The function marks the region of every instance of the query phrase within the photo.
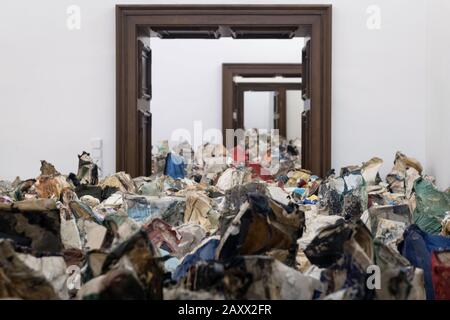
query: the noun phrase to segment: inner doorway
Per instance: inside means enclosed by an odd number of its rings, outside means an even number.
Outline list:
[[[235,86],[237,99],[236,129],[241,128],[245,130],[254,129],[265,130],[278,130],[280,136],[287,140],[291,140],[301,138],[301,114],[303,111],[300,84],[294,83],[272,83],[268,82],[261,83],[239,83]]]
[[[116,163],[118,171],[125,170],[133,176],[148,175],[151,171],[151,139],[152,115],[151,110],[152,82],[158,80],[152,78],[151,37],[158,37],[165,39],[216,39],[222,37],[230,37],[234,39],[290,39],[297,36],[307,38],[305,49],[299,53],[299,60],[303,56],[304,73],[302,94],[306,105],[311,111],[307,120],[311,132],[309,144],[311,160],[307,168],[318,174],[324,175],[330,167],[331,159],[331,6],[327,5],[312,6],[308,5],[229,5],[118,5],[117,10],[117,98]],[[224,117],[222,121],[222,130],[232,129],[232,123]]]
[[[311,167],[310,159],[306,155],[309,151],[309,145],[310,133],[307,124],[303,124],[303,116],[309,112],[305,106],[303,91],[304,85],[302,81],[303,71],[303,64],[282,63],[278,64],[223,64],[223,121],[232,123],[232,128],[236,130],[273,129],[278,130],[281,139],[295,146],[304,156],[301,160],[301,167],[306,168]]]

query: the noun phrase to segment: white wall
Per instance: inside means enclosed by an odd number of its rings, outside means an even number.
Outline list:
[[[157,3],[151,0],[98,0],[44,0],[40,1],[8,0],[3,2],[0,14],[0,36],[2,47],[0,54],[0,153],[0,178],[8,178],[37,176],[40,158],[54,163],[59,170],[65,172],[76,170],[78,152],[89,147],[90,138],[101,137],[104,142],[104,168],[107,174],[115,169],[115,3]],[[386,159],[384,173],[390,168],[394,153],[399,149],[425,162],[426,72],[425,25],[425,0],[382,0],[286,1],[276,3],[333,3],[333,69],[332,162],[334,167],[361,162],[375,155]],[[66,27],[66,7],[71,4],[80,5],[82,12],[82,26],[80,31],[68,31]],[[366,26],[366,8],[373,3],[380,5],[382,16],[381,30],[370,31]],[[223,3],[223,1],[164,1],[164,3]],[[227,3],[274,3],[270,1],[227,1]],[[220,124],[220,113],[212,115]]]
[[[450,187],[450,41],[450,22],[449,18],[450,14],[450,1],[446,0],[432,0],[428,5],[428,37],[427,41],[428,55],[428,75],[429,77],[427,115],[428,126],[427,135],[427,158],[428,170],[430,174],[435,175],[438,179],[437,183],[443,189]]]
[[[405,0],[369,1],[365,0],[351,1],[334,1],[333,30],[333,67],[332,162],[334,167],[338,168],[346,164],[363,162],[375,155],[385,160],[382,170],[383,177],[391,168],[395,152],[400,150],[425,164],[425,121],[426,95],[423,89],[426,84],[426,53],[424,45],[425,33],[425,1],[413,0]],[[377,4],[381,10],[381,30],[369,30],[366,25],[368,16],[365,11],[371,4]]]
[[[266,91],[255,91],[251,92],[247,91],[248,92],[244,92],[244,129],[260,129],[270,131],[274,126],[274,92]]]
[[[215,40],[188,39],[164,40],[152,37],[151,42],[153,65],[153,95],[151,104],[153,124],[152,136],[154,144],[170,138],[175,129],[186,128],[191,135],[191,139],[196,149],[197,143],[194,138],[194,121],[201,121],[203,130],[204,131],[214,128],[221,132],[222,124],[222,63],[301,63],[301,51],[304,44],[304,38],[296,38],[292,40],[234,40],[230,38]],[[175,76],[173,71],[178,70]]]
[[[302,113],[304,109],[304,102],[302,99],[302,92],[299,90],[287,90],[286,93],[286,137],[288,140],[295,139],[301,137],[301,121],[300,121]]]

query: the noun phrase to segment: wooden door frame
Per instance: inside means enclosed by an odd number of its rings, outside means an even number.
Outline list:
[[[237,120],[233,122],[233,129],[244,128],[244,95],[248,91],[268,91],[277,92],[280,110],[279,111],[280,117],[281,119],[279,123],[279,134],[285,137],[287,132],[286,109],[287,109],[286,92],[290,90],[296,90],[301,91],[301,83],[286,82],[280,83],[282,82],[242,82],[240,83],[236,83],[233,87],[233,95],[237,95]],[[299,121],[301,124],[301,117],[299,117]]]
[[[235,88],[234,77],[239,76],[251,78],[271,78],[277,76],[281,76],[287,78],[301,78],[303,73],[302,65],[293,63],[224,63],[222,66],[222,133],[223,137],[226,137],[226,129],[237,129],[233,117],[233,113],[238,97],[235,97]]]
[[[324,175],[331,167],[331,77],[332,5],[116,5],[116,171],[125,171],[134,176],[140,175],[139,169],[138,148],[139,120],[136,112],[138,91],[137,52],[136,38],[140,30],[154,26],[187,27],[222,25],[229,27],[244,27],[251,28],[268,27],[284,29],[293,26],[299,26],[298,30],[302,36],[309,37],[311,41],[311,123],[312,132],[310,152],[312,160],[310,170],[319,175]],[[223,123],[223,129],[230,128],[228,123]]]

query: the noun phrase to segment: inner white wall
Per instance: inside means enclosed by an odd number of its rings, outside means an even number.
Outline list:
[[[438,178],[437,183],[442,189],[450,187],[450,42],[447,40],[450,39],[450,1],[446,0],[433,0],[428,5],[428,24],[427,28],[428,34],[427,44],[428,52],[428,75],[429,79],[428,90],[427,119],[428,123],[427,138],[427,166],[430,173]]]
[[[270,131],[274,126],[274,92],[268,91],[253,91],[255,92],[246,91],[244,94],[244,129],[258,129]]]
[[[299,90],[287,90],[286,93],[286,139],[291,140],[301,137],[301,121],[298,120],[301,119],[301,115],[304,109],[304,102],[302,99],[302,92]]]
[[[0,179],[11,179],[18,175],[24,178],[37,176],[40,159],[52,161],[61,172],[75,171],[77,166],[76,154],[85,149],[89,151],[91,138],[103,138],[104,174],[115,172],[115,3],[159,3],[151,0],[105,0],[99,1],[77,0],[42,1],[8,0],[3,2],[0,14],[0,37],[2,44],[0,55],[0,151]],[[332,1],[314,0],[275,1],[290,4],[333,3],[332,165],[337,168],[349,164],[357,164],[375,155],[385,159],[384,174],[390,169],[395,151],[401,150],[426,164],[426,117],[427,103],[426,40],[426,0],[375,0],[381,11],[381,30],[367,29],[367,8],[375,2],[368,0],[336,0]],[[66,26],[66,8],[73,3],[81,8],[81,30],[69,31]],[[446,166],[442,149],[432,148],[435,152],[436,168]],[[446,89],[440,79],[445,77],[436,71],[435,90]],[[224,1],[168,1],[164,4],[177,3],[223,3]],[[219,123],[221,115],[212,109],[210,114],[201,115]],[[227,3],[275,3],[274,1],[227,1]],[[166,121],[171,122],[177,115],[167,113]],[[442,93],[441,106],[449,97]],[[188,86],[178,75],[173,75],[177,80]],[[435,139],[442,143],[443,138],[435,134]],[[442,59],[449,56],[436,54]]]

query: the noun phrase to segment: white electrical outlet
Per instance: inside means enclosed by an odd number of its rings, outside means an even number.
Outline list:
[[[90,143],[91,145],[91,149],[102,149],[102,139],[100,138],[95,138],[91,139]]]
[[[103,178],[102,166],[103,168],[103,142],[101,138],[92,138],[90,142],[91,150],[90,149],[90,154],[94,162],[95,163],[96,163],[99,168],[99,178]]]

